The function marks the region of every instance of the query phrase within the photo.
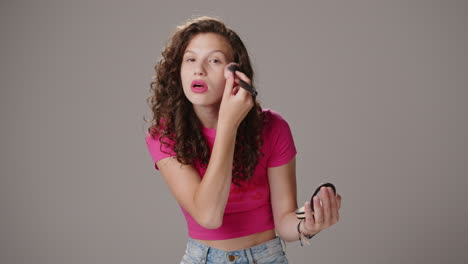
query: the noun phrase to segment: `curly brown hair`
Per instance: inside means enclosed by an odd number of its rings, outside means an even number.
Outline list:
[[[148,131],[154,140],[160,134],[159,141],[167,146],[172,147],[178,161],[186,165],[198,162],[202,168],[206,168],[211,155],[207,142],[202,133],[202,124],[193,109],[192,103],[187,99],[183,91],[180,73],[183,54],[190,40],[199,33],[215,33],[224,37],[230,44],[232,48],[232,59],[239,65],[240,71],[247,75],[253,83],[253,71],[246,48],[238,35],[217,18],[204,16],[192,19],[182,25],[178,26],[176,31],[172,34],[162,53],[162,57],[155,67],[156,74],[153,78],[150,87],[151,96],[147,98],[153,113],[153,117]],[[255,98],[253,107],[238,127],[234,153],[232,182],[239,187],[242,180],[251,179],[260,156],[264,154],[260,151],[263,144],[261,134],[264,122],[264,115],[259,102]]]

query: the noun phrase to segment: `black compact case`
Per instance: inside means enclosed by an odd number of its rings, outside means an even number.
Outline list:
[[[335,186],[331,183],[323,183],[325,184],[321,184],[315,191],[312,196],[310,201],[312,212],[314,212],[314,208],[313,197],[317,195],[322,187],[331,187],[333,191],[335,194],[336,196],[336,190]],[[295,212],[298,219],[305,219],[305,209],[303,205],[302,207],[296,210],[296,212]]]

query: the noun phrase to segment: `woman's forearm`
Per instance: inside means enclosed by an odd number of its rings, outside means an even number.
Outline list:
[[[207,169],[201,182],[195,194],[194,201],[197,210],[205,228],[214,229],[221,226],[225,209],[229,195],[232,177],[232,172],[235,144],[237,129],[222,125],[218,126],[215,140]]]
[[[278,226],[276,228],[279,235],[282,239],[288,242],[291,242],[299,240],[299,234],[297,230],[297,225],[300,221],[297,217],[295,212],[290,212],[286,214],[285,214],[281,219]],[[303,231],[303,224],[301,224],[300,229],[302,233]]]

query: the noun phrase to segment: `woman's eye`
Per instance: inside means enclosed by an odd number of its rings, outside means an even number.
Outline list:
[[[220,60],[216,59],[212,59],[211,61],[215,63],[220,63]]]
[[[194,60],[193,58],[189,58],[185,60],[189,62],[195,61]]]

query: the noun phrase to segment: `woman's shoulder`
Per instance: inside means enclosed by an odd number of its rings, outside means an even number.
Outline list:
[[[160,160],[167,157],[176,156],[176,154],[173,149],[174,143],[170,138],[166,137],[161,137],[161,133],[151,126],[146,133],[145,138],[147,148],[155,164],[155,168],[159,170],[159,169],[156,163]]]
[[[280,126],[283,126],[288,124],[285,118],[277,111],[273,109],[269,108],[263,108],[262,111],[264,115],[264,123],[266,127],[273,128]]]
[[[274,167],[279,166],[285,164],[289,161],[295,156],[297,152],[294,141],[292,132],[288,123],[284,117],[279,112],[268,108],[264,110],[265,117],[264,130],[264,139],[265,153],[269,153],[268,156],[267,167]]]
[[[171,138],[170,136],[164,134],[163,131],[167,128],[164,122],[160,122],[159,127],[154,124],[150,127],[147,130],[145,137],[145,139],[147,143],[160,144],[161,141],[167,144],[172,145],[175,143]]]

